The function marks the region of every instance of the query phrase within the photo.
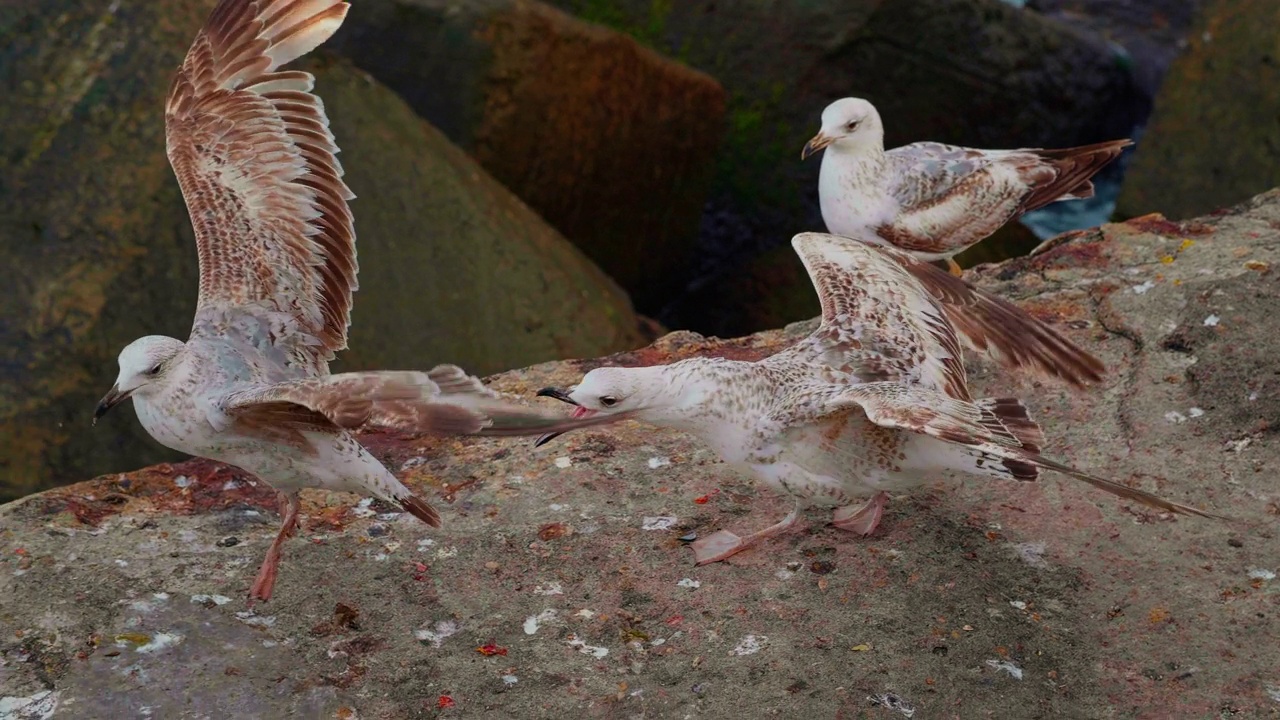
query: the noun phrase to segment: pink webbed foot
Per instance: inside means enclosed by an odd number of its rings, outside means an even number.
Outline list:
[[[856,509],[851,506],[839,508],[833,513],[833,525],[838,528],[859,534],[865,537],[871,534],[879,524],[881,520],[885,503],[889,497],[887,493],[879,492],[864,505]]]
[[[300,503],[297,494],[280,492],[279,496],[282,518],[281,528],[275,539],[269,548],[253,585],[250,590],[247,605],[251,608],[255,599],[269,601],[276,580],[282,545],[292,534],[297,525]]]
[[[784,532],[794,525],[799,515],[798,503],[788,516],[778,523],[744,538],[726,530],[720,530],[691,544],[695,556],[695,565],[699,566],[724,560],[759,542]]]
[[[691,545],[695,555],[695,565],[699,566],[723,560],[749,547],[740,537],[726,530],[721,530],[696,541]]]

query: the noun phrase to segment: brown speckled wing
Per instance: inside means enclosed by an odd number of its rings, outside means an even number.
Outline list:
[[[909,387],[894,383],[876,383],[849,387],[830,399],[828,406],[831,412],[837,412],[851,404],[860,405],[871,422],[881,426],[925,434],[953,444],[968,446],[1003,460],[1006,467],[1019,479],[1035,479],[1034,470],[1053,470],[1115,495],[1172,513],[1223,519],[1217,515],[1134,488],[1086,473],[1040,455],[1039,446],[1043,441],[1043,434],[1018,401],[1013,399],[990,399],[971,404],[922,387]]]
[[[1106,367],[1099,359],[1077,346],[1054,329],[1008,301],[974,287],[968,283],[906,253],[886,249],[885,256],[901,267],[936,300],[966,346],[1006,366],[1056,377],[1076,386],[1101,380]]]
[[[172,83],[166,105],[167,151],[193,221],[200,263],[200,292],[193,334],[219,332],[219,316],[241,309],[285,315],[289,329],[305,337],[294,342],[322,375],[334,352],[345,347],[357,271],[354,226],[347,202],[354,197],[342,179],[343,171],[335,156],[338,151],[320,99],[311,93],[314,78],[306,72],[276,70],[280,66],[307,53],[329,38],[344,20],[349,4],[332,0],[221,0],[198,35]]]
[[[936,300],[900,264],[889,257],[893,251],[848,238],[816,233],[801,233],[791,242],[804,264],[819,296],[822,310],[821,324],[809,337],[775,357],[783,364],[795,360],[820,363],[853,375],[864,382],[883,381],[919,383],[953,397],[969,399],[959,340]]]
[[[887,177],[894,181],[888,189],[901,208],[895,220],[875,229],[884,240],[902,249],[933,254],[951,255],[961,251],[990,235],[1010,220],[1059,199],[1091,197],[1094,191],[1090,178],[1131,143],[1128,139],[1087,146],[1056,150],[1029,149],[1009,150],[981,150],[927,142],[913,144],[887,151]]]
[[[450,365],[441,365],[427,373],[408,371],[356,372],[298,380],[232,392],[222,398],[218,406],[240,430],[281,428],[279,432],[288,434],[287,428],[318,430],[355,429],[379,427],[409,432],[451,435],[517,436],[546,434],[625,420],[626,413],[577,418],[554,415],[502,401],[475,378]]]

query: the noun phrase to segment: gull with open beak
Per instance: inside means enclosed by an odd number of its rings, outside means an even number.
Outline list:
[[[336,0],[220,0],[196,38],[171,85],[165,108],[167,153],[192,216],[200,270],[198,304],[188,341],[156,335],[139,338],[120,351],[117,381],[94,410],[94,424],[113,407],[130,398],[143,429],[168,448],[234,465],[257,476],[278,491],[283,520],[249,592],[250,600],[271,598],[282,545],[298,523],[300,489],[316,487],[369,495],[399,506],[433,528],[442,524],[438,511],[408,488],[360,444],[353,432],[368,426],[423,433],[498,436],[534,435],[600,421],[548,415],[507,402],[456,366],[442,364],[429,371],[375,371],[329,374],[329,363],[346,344],[357,271],[354,225],[337,145],[310,73],[279,68],[324,43],[341,26],[350,5]]]
[[[732,467],[792,497],[796,505],[782,521],[744,537],[722,530],[692,543],[697,565],[721,560],[793,526],[806,503],[834,507],[834,526],[865,536],[878,526],[889,492],[906,491],[952,472],[985,478],[1035,481],[1043,470],[1053,470],[1113,494],[1172,513],[1208,516],[1204,511],[1077,470],[1040,454],[1044,433],[1018,398],[972,398],[961,357],[962,343],[973,347],[974,323],[963,329],[949,322],[948,302],[966,305],[986,322],[1008,322],[1007,335],[992,336],[987,353],[1016,366],[1015,356],[1028,359],[1027,367],[1067,378],[1080,369],[1083,353],[1059,334],[1009,305],[904,253],[850,238],[808,233],[795,236],[793,243],[822,301],[821,323],[811,335],[785,350],[756,362],[697,357],[659,366],[593,368],[571,392],[547,387],[536,393],[575,405],[580,418],[624,413],[644,422],[690,433],[705,442]]]

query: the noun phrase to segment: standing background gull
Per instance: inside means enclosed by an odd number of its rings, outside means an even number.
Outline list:
[[[501,435],[539,434],[566,425],[566,420],[508,404],[457,367],[442,364],[428,373],[381,371],[329,375],[328,363],[346,343],[357,270],[353,221],[347,204],[354,196],[344,183],[333,136],[310,73],[276,69],[319,46],[340,27],[349,4],[332,0],[221,0],[197,36],[172,83],[165,108],[167,151],[193,220],[200,266],[199,298],[189,341],[153,335],[135,340],[120,353],[118,380],[96,409],[94,422],[117,403],[131,397],[140,422],[151,436],[170,448],[232,464],[255,474],[279,490],[283,521],[250,592],[250,598],[270,599],[282,544],[296,525],[301,487],[320,487],[371,495],[397,504],[431,526],[441,525],[437,511],[409,490],[359,444],[349,430],[370,425],[419,432]]]
[[[1093,197],[1094,188],[1090,178],[1133,143],[1126,139],[1066,149],[981,150],[924,141],[884,151],[882,120],[872,104],[860,98],[844,98],[829,105],[823,112],[821,130],[803,149],[802,160],[826,147],[819,176],[819,200],[824,221],[830,233],[853,237],[865,228],[876,241],[898,247],[926,260],[945,260],[954,275],[961,272],[951,257],[982,240],[1010,221],[1055,201]]]
[[[697,564],[719,561],[793,526],[804,503],[835,506],[834,525],[866,536],[878,526],[888,492],[908,490],[955,471],[986,478],[1036,480],[1043,469],[1057,471],[1119,496],[1173,513],[1210,516],[1201,510],[1082,472],[1040,455],[1044,434],[1018,398],[971,398],[960,354],[960,341],[944,307],[906,267],[901,252],[842,237],[805,232],[792,240],[820,296],[822,314],[819,328],[796,345],[758,362],[698,357],[663,366],[594,369],[570,393],[550,387],[538,392],[579,406],[574,415],[586,417],[622,412],[644,421],[692,433],[712,447],[728,464],[795,498],[795,507],[783,521],[743,538],[723,530],[693,543]],[[864,505],[854,500],[871,496]]]

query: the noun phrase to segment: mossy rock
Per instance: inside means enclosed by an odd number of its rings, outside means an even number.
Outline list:
[[[1259,192],[1280,185],[1280,28],[1280,4],[1271,0],[1213,0],[1202,9],[1197,28],[1187,35],[1189,44],[1170,69],[1157,96],[1153,115],[1127,172],[1117,211],[1121,217],[1132,217],[1158,211],[1171,218],[1187,218],[1237,203]]]
[[[576,19],[552,7],[527,0],[363,0],[350,15],[331,46],[400,94],[415,111],[432,122],[623,286],[643,311],[659,308],[686,279],[722,133],[726,96],[716,79],[663,57],[621,33]]]
[[[0,297],[0,500],[49,486],[178,457],[150,440],[127,411],[89,428],[93,405],[114,379],[116,353],[129,341],[148,332],[186,338],[195,304],[197,263],[190,221],[164,153],[162,105],[170,77],[212,6],[212,0],[54,0],[0,14],[0,64],[16,79],[0,108],[0,252],[10,285]],[[445,360],[482,374],[566,356],[591,356],[643,342],[626,295],[571,245],[402,103],[393,93],[347,65],[319,68],[318,88],[330,113],[353,191],[361,273],[349,352],[340,355],[340,368],[424,368]]]

